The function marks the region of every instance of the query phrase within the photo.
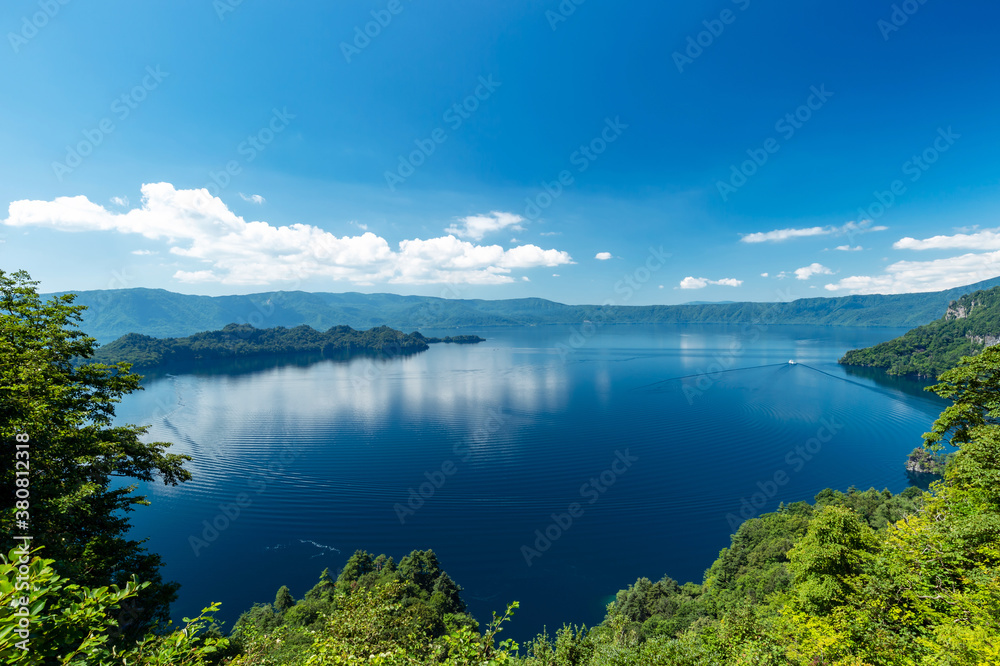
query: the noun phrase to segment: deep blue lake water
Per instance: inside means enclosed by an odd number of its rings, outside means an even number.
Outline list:
[[[143,484],[152,505],[132,513],[133,535],[165,558],[165,577],[183,584],[174,615],[195,614],[211,601],[221,601],[227,626],[255,602],[271,602],[278,587],[286,583],[298,599],[314,584],[324,566],[336,572],[357,548],[400,558],[413,549],[432,549],[460,586],[471,611],[482,621],[514,599],[522,605],[506,635],[523,641],[547,625],[550,632],[565,622],[596,624],[613,594],[641,576],[699,582],[741,516],[775,510],[781,502],[810,499],[822,488],[906,488],[903,461],[945,404],[907,380],[888,381],[850,373],[835,362],[846,350],[890,339],[904,330],[771,326],[761,330],[740,326],[607,326],[587,338],[567,327],[465,330],[489,339],[478,345],[437,345],[418,355],[384,361],[365,359],[272,367],[268,363],[146,379],[146,390],[125,400],[117,412],[121,422],[153,424],[148,439],[175,442],[172,451],[191,455],[192,481],[177,487]],[[229,519],[219,505],[239,505],[239,515]]]

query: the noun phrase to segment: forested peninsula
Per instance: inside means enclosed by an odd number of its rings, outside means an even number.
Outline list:
[[[247,324],[229,324],[220,330],[203,332],[180,338],[157,338],[136,333],[130,333],[98,349],[93,357],[92,362],[112,364],[125,361],[138,369],[149,369],[170,365],[209,361],[312,354],[327,358],[342,358],[358,355],[400,356],[428,350],[430,344],[441,343],[468,344],[482,342],[483,338],[473,335],[463,335],[440,338],[424,336],[418,332],[407,334],[384,325],[361,332],[348,326],[335,326],[322,333],[304,324],[293,328],[278,327],[259,329]]]
[[[864,349],[848,351],[839,361],[842,365],[880,368],[892,375],[914,375],[922,377],[934,377],[957,364],[962,357],[980,353],[983,349],[1000,342],[1000,286],[964,295],[951,303],[941,318],[929,324],[915,328],[895,339]]]

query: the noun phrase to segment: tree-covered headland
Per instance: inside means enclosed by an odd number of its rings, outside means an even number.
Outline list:
[[[463,335],[440,338],[424,336],[418,332],[407,334],[385,326],[359,331],[347,326],[335,326],[322,333],[305,324],[292,328],[279,327],[259,329],[247,324],[229,324],[220,330],[202,332],[182,338],[156,338],[136,333],[130,333],[96,350],[93,355],[94,361],[110,364],[124,362],[137,369],[150,369],[159,367],[261,357],[279,357],[310,355],[320,358],[343,359],[359,355],[377,356],[390,358],[417,353],[428,349],[430,344],[441,343],[468,344],[482,342],[483,338],[473,335]]]
[[[968,294],[952,302],[941,318],[929,324],[915,328],[895,339],[867,348],[847,352],[839,362],[844,365],[880,368],[892,375],[913,375],[932,378],[957,364],[962,357],[972,355],[1000,342],[1000,286]]]

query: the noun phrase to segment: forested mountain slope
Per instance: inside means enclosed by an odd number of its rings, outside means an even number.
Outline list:
[[[895,339],[864,349],[849,351],[839,362],[845,365],[881,368],[894,375],[912,374],[934,378],[945,370],[955,366],[961,357],[981,352],[984,348],[1000,342],[1000,286],[987,290],[968,294],[951,303],[942,317],[926,325],[918,327]]]

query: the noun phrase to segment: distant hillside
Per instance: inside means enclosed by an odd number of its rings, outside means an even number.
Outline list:
[[[929,324],[913,329],[900,337],[865,349],[849,351],[839,362],[845,365],[881,368],[894,375],[912,374],[933,377],[956,365],[962,356],[977,354],[986,347],[1000,343],[1000,286],[987,290],[979,291],[963,296],[950,304],[944,316]]]
[[[470,300],[384,294],[279,292],[217,297],[183,295],[164,290],[143,288],[78,292],[77,304],[88,305],[81,328],[104,344],[131,332],[160,337],[182,337],[201,331],[220,329],[231,323],[247,323],[259,327],[293,327],[305,324],[321,331],[342,323],[361,330],[384,325],[403,330],[438,328],[579,324],[589,320],[615,324],[684,323],[755,323],[898,327],[913,327],[933,321],[952,301],[969,292],[1000,285],[999,277],[972,286],[931,293],[800,299],[785,303],[724,303],[693,305],[619,306],[567,305],[537,298],[502,300]]]
[[[471,343],[483,341],[478,336],[459,336],[447,338],[427,338],[419,333],[406,334],[385,326],[359,332],[347,326],[335,326],[323,333],[305,325],[289,329],[282,327],[259,329],[248,325],[229,324],[221,330],[202,332],[184,338],[157,338],[135,333],[130,333],[99,349],[91,360],[95,362],[112,363],[123,361],[133,364],[133,369],[145,369],[174,364],[269,356],[313,354],[329,358],[339,358],[361,354],[410,354],[426,350],[429,344],[441,342]]]

